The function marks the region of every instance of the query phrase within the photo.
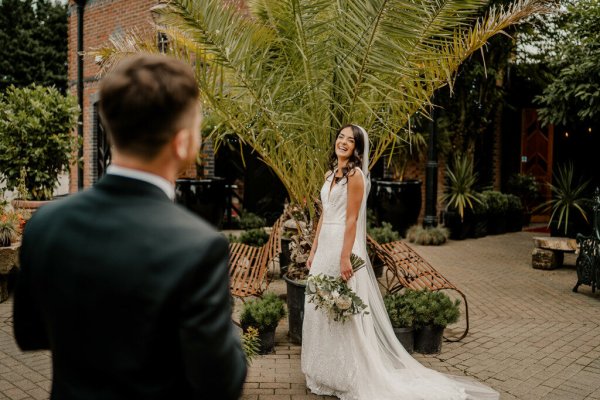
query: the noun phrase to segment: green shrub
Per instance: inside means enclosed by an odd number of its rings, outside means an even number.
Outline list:
[[[415,326],[420,327],[433,325],[436,326],[445,327],[450,324],[457,322],[460,315],[459,304],[460,306],[460,300],[453,301],[444,293],[440,291],[435,291],[423,290],[418,292],[414,301],[415,315]]]
[[[267,293],[261,299],[251,300],[244,304],[240,318],[241,327],[254,327],[260,332],[276,328],[280,320],[286,316],[285,304],[275,293]]]
[[[534,176],[522,174],[514,174],[509,178],[507,186],[507,192],[515,195],[521,199],[523,203],[523,206],[527,212],[531,211],[535,202],[539,200],[541,196],[540,185]]]
[[[371,229],[377,226],[378,224],[377,216],[374,210],[370,208],[367,208],[367,229]]]
[[[76,127],[79,110],[75,98],[69,95],[63,96],[56,88],[33,85],[25,88],[10,87],[0,96],[0,179],[5,181],[8,190],[15,190],[23,182],[28,196],[34,200],[46,200],[51,198],[60,174],[76,159],[77,139],[72,130]]]
[[[506,194],[507,204],[507,211],[510,213],[519,213],[523,212],[523,206],[521,200],[518,196],[511,194]]]
[[[249,245],[254,246],[260,247],[267,243],[269,236],[267,232],[262,228],[252,229],[244,232],[238,237],[236,241]]]
[[[407,232],[407,238],[411,243],[415,243],[421,245],[440,245],[444,243],[448,240],[449,234],[449,230],[443,226],[429,227],[425,228],[418,224],[409,228]]]
[[[262,228],[266,225],[266,220],[263,218],[253,213],[249,212],[245,212],[239,219],[239,225],[241,229],[245,230],[249,230],[253,229]]]
[[[486,191],[482,192],[482,196],[485,200],[487,202],[488,208],[490,214],[499,215],[506,213],[508,210],[508,200],[505,194],[500,192],[491,190]]]
[[[369,235],[376,241],[381,244],[400,240],[400,235],[397,231],[393,230],[393,228],[391,224],[387,222],[383,222],[381,227],[374,227],[369,229]]]
[[[474,215],[478,215],[479,216],[488,214],[489,210],[489,206],[488,204],[487,197],[481,194],[478,195],[479,202],[475,202],[473,205],[473,209],[472,210]]]
[[[391,322],[394,328],[408,328],[414,326],[415,314],[415,301],[419,293],[410,289],[405,289],[403,293],[387,294],[384,298],[384,303]]]

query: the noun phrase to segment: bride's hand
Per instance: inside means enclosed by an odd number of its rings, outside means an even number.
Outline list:
[[[348,281],[352,276],[353,275],[353,271],[351,263],[349,257],[343,257],[340,263],[340,274],[342,278],[344,281]]]

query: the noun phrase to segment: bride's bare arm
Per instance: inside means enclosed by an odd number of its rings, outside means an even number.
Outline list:
[[[347,205],[344,237],[340,263],[340,271],[342,279],[347,280],[353,275],[350,257],[356,236],[357,222],[364,191],[364,182],[361,174],[356,171],[348,177],[348,186]]]

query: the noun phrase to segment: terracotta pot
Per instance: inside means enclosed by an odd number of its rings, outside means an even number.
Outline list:
[[[53,200],[45,200],[41,201],[29,200],[14,199],[11,203],[14,209],[24,209],[33,212],[39,208],[40,207],[51,202]]]
[[[19,251],[21,244],[20,242],[15,242],[10,246],[4,247],[0,247],[0,302],[5,301],[9,296],[9,283],[11,276],[18,267],[18,261]]]

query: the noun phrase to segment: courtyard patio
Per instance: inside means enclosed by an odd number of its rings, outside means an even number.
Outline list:
[[[491,386],[500,392],[502,399],[600,399],[600,293],[592,294],[589,286],[581,286],[578,294],[571,291],[576,281],[575,255],[566,255],[564,267],[552,271],[534,270],[531,265],[532,238],[540,233],[519,232],[462,241],[452,241],[440,247],[413,246],[419,253],[466,294],[469,301],[471,325],[468,336],[458,343],[444,342],[441,354],[425,356],[415,353],[415,357],[427,366],[446,373],[470,376]],[[242,399],[252,400],[293,400],[322,398],[308,393],[300,367],[300,346],[290,343],[287,337],[287,320],[282,320],[277,330],[276,349],[273,354],[255,357],[250,367]],[[48,352],[21,353],[17,348],[12,335],[12,300],[0,304],[0,399],[45,399],[49,397],[51,373],[50,357]],[[278,293],[285,293],[283,280],[275,280],[269,289]]]

